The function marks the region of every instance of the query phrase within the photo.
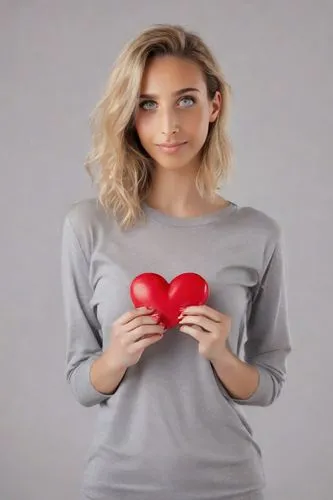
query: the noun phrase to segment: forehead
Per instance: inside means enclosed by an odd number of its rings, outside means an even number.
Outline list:
[[[201,90],[205,90],[205,80],[201,69],[197,63],[184,59],[172,56],[163,56],[161,57],[156,57],[149,61],[146,66],[141,83],[140,91],[143,93],[160,94],[164,91],[167,93],[186,87],[195,87]]]

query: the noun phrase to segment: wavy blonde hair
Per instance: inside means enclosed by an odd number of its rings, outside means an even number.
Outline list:
[[[197,34],[186,30],[180,25],[158,24],[144,30],[134,39],[127,43],[117,58],[111,73],[103,96],[97,104],[90,117],[92,133],[92,146],[85,162],[85,167],[94,182],[93,166],[101,167],[97,178],[98,192],[98,200],[106,212],[111,211],[118,220],[122,228],[132,227],[138,219],[144,216],[141,203],[147,198],[152,182],[153,160],[142,147],[134,126],[134,121],[143,74],[148,60],[153,57],[166,55],[184,58],[198,64],[202,70],[206,82],[209,99],[213,99],[216,91],[220,91],[222,95],[222,108],[215,122],[210,123],[207,137],[201,152],[201,165],[196,178],[196,186],[201,196],[206,199],[213,199],[221,181],[227,180],[231,169],[232,148],[226,129],[231,93],[231,87],[226,81],[216,60],[207,46]]]

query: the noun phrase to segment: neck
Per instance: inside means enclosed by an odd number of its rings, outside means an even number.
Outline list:
[[[191,170],[185,169],[169,170],[156,168],[153,175],[152,186],[149,194],[145,201],[150,206],[172,216],[181,217],[191,217],[199,216],[222,207],[228,203],[217,194],[212,201],[208,201],[202,198],[195,185],[195,179],[196,171],[192,168]]]

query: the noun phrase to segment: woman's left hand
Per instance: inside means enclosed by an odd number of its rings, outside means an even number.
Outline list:
[[[231,318],[206,305],[200,306],[190,306],[184,309],[179,317],[180,331],[188,334],[199,342],[198,350],[203,356],[210,361],[218,360],[229,350],[227,342],[231,327]]]

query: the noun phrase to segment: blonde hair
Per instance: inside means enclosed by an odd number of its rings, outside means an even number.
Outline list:
[[[213,100],[216,90],[222,93],[222,107],[217,119],[210,125],[205,143],[201,151],[201,165],[196,178],[196,185],[201,197],[212,200],[221,181],[227,180],[231,169],[232,148],[226,129],[231,93],[230,85],[226,81],[216,60],[209,49],[198,35],[177,25],[157,24],[142,31],[140,35],[126,44],[115,63],[102,98],[97,104],[91,115],[92,147],[86,159],[85,166],[90,176],[94,181],[93,166],[100,166],[100,174],[98,180],[98,200],[106,212],[111,211],[119,221],[121,228],[131,227],[144,215],[141,204],[148,195],[152,181],[153,161],[140,144],[134,125],[134,120],[142,78],[148,60],[153,57],[168,55],[187,59],[199,65],[205,78],[209,98]]]

